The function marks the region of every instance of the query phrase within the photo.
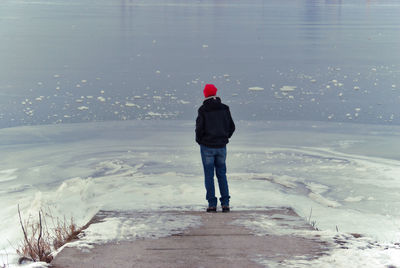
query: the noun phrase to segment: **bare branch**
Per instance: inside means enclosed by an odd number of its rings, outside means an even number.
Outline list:
[[[27,234],[24,227],[22,220],[20,211],[19,204],[18,205],[18,211],[20,223],[24,236],[26,242],[29,247],[30,251],[29,254],[33,261],[35,261],[35,259],[33,255],[34,250],[33,250],[31,245],[28,239]]]
[[[40,241],[42,237],[42,224],[41,213],[39,210],[39,234],[37,242],[38,252],[39,260],[42,260],[42,254],[41,250]]]

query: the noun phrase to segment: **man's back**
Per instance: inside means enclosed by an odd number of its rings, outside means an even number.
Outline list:
[[[220,97],[213,96],[204,100],[203,104],[198,110],[198,116],[196,122],[196,142],[203,145],[210,147],[219,148],[223,147],[227,144],[235,129],[235,125],[232,119],[230,111],[228,106],[222,103]]]

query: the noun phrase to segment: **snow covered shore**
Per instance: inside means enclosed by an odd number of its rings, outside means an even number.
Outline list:
[[[13,249],[21,238],[17,216],[17,203],[24,215],[35,214],[39,208],[50,208],[56,216],[73,216],[79,225],[84,225],[98,210],[202,210],[206,204],[202,176],[202,170],[198,147],[194,142],[194,122],[171,120],[167,121],[130,121],[9,128],[0,130],[0,150],[4,156],[0,160],[0,196],[2,220],[0,224],[0,252],[2,259],[14,264],[16,259]],[[312,209],[311,220],[316,221],[317,227],[325,232],[335,233],[337,228],[344,233],[359,233],[372,241],[393,246],[400,238],[399,188],[400,158],[397,154],[400,148],[399,127],[311,122],[238,122],[238,129],[228,147],[228,171],[233,209],[251,209],[268,206],[292,207],[301,217],[309,218]],[[364,251],[354,251],[362,257],[367,253],[372,264],[384,258],[399,266],[398,251],[392,248],[386,250],[369,248]]]

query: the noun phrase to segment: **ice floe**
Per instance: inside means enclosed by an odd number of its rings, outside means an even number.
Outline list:
[[[134,103],[130,102],[126,102],[125,105],[127,107],[135,107],[140,108],[140,106]]]
[[[76,109],[83,111],[88,110],[89,110],[89,107],[85,106],[81,106]]]
[[[249,87],[248,90],[253,91],[263,91],[264,89],[264,88],[256,86],[254,87]]]
[[[286,86],[282,86],[280,89],[280,91],[285,92],[289,92],[296,91],[294,90],[298,87],[296,86],[290,86],[284,85]]]
[[[363,196],[350,196],[344,199],[345,202],[359,202],[363,200],[364,199],[366,198]]]

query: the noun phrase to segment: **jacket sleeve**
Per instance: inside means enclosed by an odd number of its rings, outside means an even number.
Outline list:
[[[229,122],[230,120],[229,129],[229,136],[228,136],[230,139],[233,134],[235,130],[235,125],[233,120],[229,109],[228,108]]]
[[[198,114],[196,121],[196,127],[195,131],[196,135],[196,142],[200,144],[200,142],[204,134],[204,118],[199,109]]]

